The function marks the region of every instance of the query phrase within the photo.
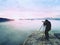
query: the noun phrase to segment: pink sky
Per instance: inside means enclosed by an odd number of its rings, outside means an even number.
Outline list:
[[[34,1],[30,0],[7,0],[3,1],[1,0],[0,3],[0,17],[12,18],[16,19],[23,18],[37,18],[50,17],[55,17],[59,15],[60,15],[60,4],[58,0],[57,1],[55,0],[56,1],[52,0],[50,1],[44,0],[40,1],[42,0],[32,0]]]
[[[0,17],[1,17],[14,18],[18,19],[21,18],[37,18],[50,17],[55,17],[55,16],[60,14],[60,11],[55,11],[53,10],[51,11],[49,10],[50,11],[46,10],[41,9],[44,11],[36,10],[28,10],[30,9],[26,10],[20,9],[21,10],[15,9],[9,9],[11,8],[5,10],[1,12],[0,13]]]

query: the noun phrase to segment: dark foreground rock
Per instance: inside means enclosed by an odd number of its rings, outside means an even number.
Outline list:
[[[25,40],[23,45],[60,45],[60,39],[56,36],[60,36],[60,35],[56,34],[58,33],[54,34],[50,33],[49,36],[49,40],[47,40],[46,41],[45,36],[43,32],[35,32],[33,33],[26,38],[28,39]]]

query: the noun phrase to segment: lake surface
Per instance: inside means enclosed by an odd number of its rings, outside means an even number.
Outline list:
[[[38,30],[43,30],[43,25],[41,29],[40,28],[43,23],[42,24],[42,20],[18,20],[16,21],[6,22],[0,23],[0,45],[22,45],[24,41],[27,37],[29,35],[33,32],[37,30],[40,31]],[[58,20],[50,20],[51,24],[52,24],[52,28],[50,32],[56,33],[60,33],[60,21]]]

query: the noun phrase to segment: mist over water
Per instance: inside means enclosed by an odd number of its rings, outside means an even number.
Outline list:
[[[31,20],[33,21],[29,20],[20,20],[18,21],[6,22],[0,23],[0,45],[22,45],[24,41],[27,37],[29,35],[34,31],[39,30],[39,29],[43,23],[42,24],[42,20]],[[52,28],[51,31],[52,31],[56,33],[60,33],[60,21],[54,20],[50,20],[52,24]]]

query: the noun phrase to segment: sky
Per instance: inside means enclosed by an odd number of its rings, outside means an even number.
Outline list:
[[[37,18],[50,17],[60,17],[60,0],[0,0],[0,17],[12,18],[16,19],[23,18]]]

